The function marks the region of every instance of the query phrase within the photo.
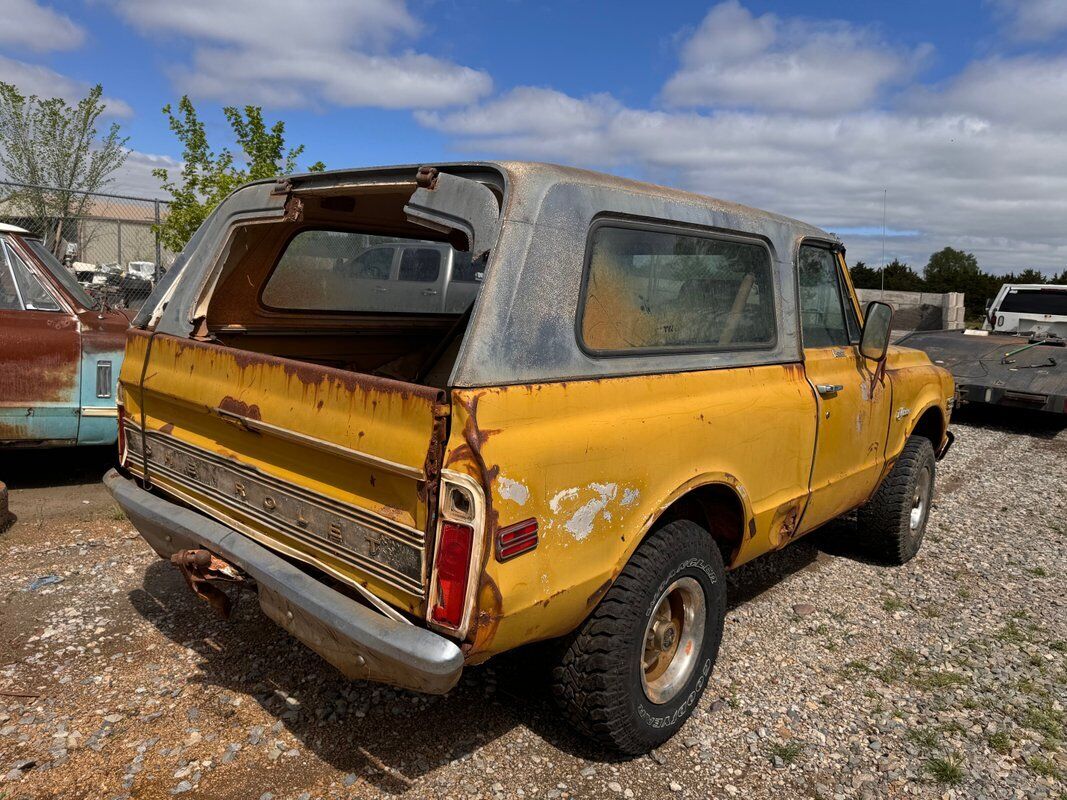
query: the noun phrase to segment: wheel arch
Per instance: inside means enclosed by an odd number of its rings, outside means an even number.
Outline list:
[[[931,403],[922,410],[916,417],[915,423],[909,431],[909,435],[918,435],[930,440],[936,452],[940,449],[948,426],[943,409],[935,403]]]
[[[734,476],[723,473],[694,478],[676,490],[658,506],[657,511],[651,515],[634,546],[627,554],[627,560],[652,531],[675,520],[686,519],[696,523],[708,532],[719,549],[724,564],[728,569],[735,560],[747,530],[754,528],[755,522],[748,500],[748,494]]]

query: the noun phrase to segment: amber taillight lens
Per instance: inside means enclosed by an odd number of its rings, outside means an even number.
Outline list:
[[[442,523],[435,561],[437,584],[436,602],[432,611],[433,622],[455,628],[459,628],[464,614],[473,540],[473,530],[471,526],[446,521]]]

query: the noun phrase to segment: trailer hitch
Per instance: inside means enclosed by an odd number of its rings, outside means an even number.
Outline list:
[[[234,566],[205,549],[188,549],[178,551],[171,555],[170,561],[178,568],[190,589],[199,597],[208,602],[223,619],[228,619],[233,608],[230,598],[215,582],[229,583],[241,587],[250,583]]]

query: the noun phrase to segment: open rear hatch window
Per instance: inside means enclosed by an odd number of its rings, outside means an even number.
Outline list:
[[[447,381],[490,259],[502,197],[500,188],[450,174],[417,179],[413,173],[403,179],[371,180],[290,189],[285,216],[235,225],[200,273],[181,280],[203,280],[203,292],[186,312],[193,323],[193,337],[136,331],[124,377],[139,376],[127,395],[127,467],[160,488],[258,540],[413,615],[424,616],[438,474],[449,414]]]

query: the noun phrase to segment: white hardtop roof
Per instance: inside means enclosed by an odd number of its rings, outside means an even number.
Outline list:
[[[27,230],[20,227],[4,223],[0,223],[0,233],[14,233],[28,235],[31,233]]]

